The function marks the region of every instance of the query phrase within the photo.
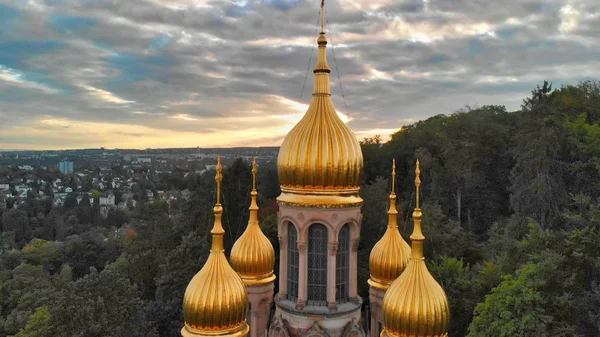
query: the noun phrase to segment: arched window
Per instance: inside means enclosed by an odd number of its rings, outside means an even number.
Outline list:
[[[340,230],[338,238],[338,248],[336,258],[336,300],[338,303],[345,302],[349,299],[349,266],[350,244],[350,232],[349,225],[345,224]]]
[[[308,234],[308,281],[307,304],[312,305],[327,305],[327,265],[328,235],[327,228],[321,224],[314,224],[310,226]]]
[[[287,271],[287,298],[295,302],[298,298],[298,288],[299,266],[299,256],[297,242],[297,232],[295,226],[290,222],[288,222],[287,245],[288,260]]]

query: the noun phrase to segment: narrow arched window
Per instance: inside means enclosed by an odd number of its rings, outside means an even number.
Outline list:
[[[327,228],[321,224],[314,224],[310,226],[308,234],[308,271],[307,304],[320,306],[321,305],[327,305],[327,263],[328,235]]]
[[[287,298],[293,301],[297,301],[298,297],[298,288],[299,266],[299,255],[297,243],[297,232],[295,226],[290,222],[288,222],[287,245],[288,260],[287,271]]]
[[[349,225],[345,224],[341,229],[338,236],[338,249],[336,257],[336,302],[347,302],[349,298],[349,267],[350,245],[350,232]]]

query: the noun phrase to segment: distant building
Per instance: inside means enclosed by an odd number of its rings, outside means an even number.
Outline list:
[[[18,166],[19,169],[24,170],[30,171],[34,169],[32,166],[28,165],[21,165],[23,166]]]
[[[59,169],[61,173],[66,174],[72,173],[74,171],[74,167],[73,162],[67,161],[63,161],[59,163]]]
[[[106,207],[111,206],[115,206],[115,198],[114,194],[110,193],[108,193],[101,197],[99,199],[99,204],[102,208],[102,206]]]
[[[147,164],[151,163],[151,158],[137,157],[139,158],[136,158],[137,163],[149,163]]]

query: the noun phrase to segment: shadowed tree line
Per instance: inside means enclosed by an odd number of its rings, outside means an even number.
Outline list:
[[[526,97],[520,110],[508,113],[503,106],[468,107],[449,116],[439,115],[404,127],[384,144],[378,136],[361,141],[365,162],[364,184],[361,193],[365,201],[359,256],[359,293],[368,300],[368,255],[386,228],[391,159],[397,159],[397,188],[400,229],[406,240],[413,227],[410,217],[414,203],[414,161],[421,159],[424,207],[423,227],[429,268],[448,294],[451,310],[450,336],[598,336],[600,332],[600,196],[600,83],[592,80],[555,89],[545,82]],[[39,201],[32,198],[21,208],[0,209],[2,239],[0,257],[0,336],[179,336],[182,325],[182,300],[186,285],[208,256],[215,182],[212,174],[182,177],[179,171],[163,178],[193,192],[189,200],[175,206],[162,202],[143,203],[127,211],[113,211],[104,219],[89,201],[55,208],[49,200]],[[224,171],[223,192],[225,243],[227,252],[246,227],[251,185],[250,164],[238,159]],[[259,174],[259,205],[270,210],[261,215],[261,226],[278,251],[276,210],[269,207],[279,193],[275,169],[260,169]]]

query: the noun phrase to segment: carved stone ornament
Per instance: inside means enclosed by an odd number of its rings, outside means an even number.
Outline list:
[[[350,322],[345,326],[341,336],[344,337],[365,337],[366,335],[361,326],[360,326],[355,318],[353,318],[351,322]]]
[[[334,214],[332,214],[331,218],[333,221],[337,221],[338,220],[338,216],[335,212]]]
[[[307,248],[307,244],[306,242],[302,242],[298,241],[297,244],[299,252],[304,253],[305,253]]]
[[[301,334],[302,336],[311,337],[329,337],[329,336],[316,320],[311,327],[311,328],[306,331],[305,333]]]
[[[331,256],[336,255],[336,254],[338,250],[338,242],[333,242],[329,244],[329,252]]]
[[[287,244],[287,237],[285,236],[280,236],[278,237],[280,248],[282,249],[286,248]]]
[[[305,220],[304,219],[304,214],[302,213],[298,213],[297,215],[297,219],[299,219],[301,221]]]
[[[282,319],[281,315],[276,315],[278,316],[274,316],[273,320],[269,328],[268,332],[268,336],[271,337],[290,337],[289,332],[284,320]]]

